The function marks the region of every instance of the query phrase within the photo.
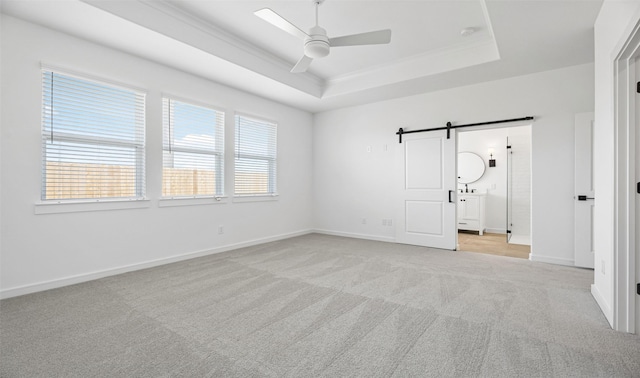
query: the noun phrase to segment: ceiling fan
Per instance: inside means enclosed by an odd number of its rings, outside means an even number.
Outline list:
[[[292,69],[291,73],[298,73],[305,72],[314,58],[320,58],[328,55],[331,47],[384,44],[390,43],[391,35],[391,30],[387,29],[376,31],[331,38],[327,36],[326,30],[318,25],[318,7],[326,0],[312,0],[316,8],[316,25],[306,33],[296,26],[269,8],[264,8],[254,12],[255,15],[290,34],[304,40],[304,54]]]

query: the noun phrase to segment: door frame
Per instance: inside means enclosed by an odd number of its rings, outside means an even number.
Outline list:
[[[457,157],[459,150],[459,133],[478,132],[490,130],[515,128],[520,127],[529,127],[531,134],[531,143],[530,154],[531,164],[533,164],[533,127],[535,120],[528,120],[526,121],[519,121],[511,123],[507,125],[489,125],[470,128],[463,127],[457,130],[458,132],[458,136],[456,140],[456,171],[457,169]],[[530,243],[530,247],[529,260],[531,260],[531,256],[534,248],[533,243],[533,185],[531,185],[529,211],[529,219],[530,223],[529,227]],[[531,184],[533,184],[533,170],[531,165],[530,169],[531,179]],[[457,221],[456,221],[456,236],[458,232]],[[456,200],[456,217],[458,210],[457,208],[458,204]],[[457,178],[456,180],[456,186],[457,184]],[[486,227],[486,220],[485,225]]]
[[[635,251],[636,239],[635,221],[636,217],[636,197],[634,189],[635,183],[635,161],[636,151],[640,146],[636,146],[636,96],[640,96],[635,90],[636,82],[640,81],[640,77],[636,77],[636,59],[640,57],[640,22],[636,22],[630,30],[629,37],[620,49],[613,61],[614,71],[614,179],[614,215],[613,234],[614,238],[613,253],[614,260],[613,273],[613,328],[619,331],[635,333],[635,312],[637,296],[635,292],[636,272],[636,259],[640,258],[639,252]]]

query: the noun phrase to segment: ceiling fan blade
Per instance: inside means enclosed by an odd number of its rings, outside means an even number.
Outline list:
[[[259,17],[286,32],[301,39],[309,38],[308,34],[303,31],[272,10],[268,8],[264,8],[254,12],[255,15]]]
[[[310,65],[313,59],[305,55],[303,55],[303,56],[296,64],[291,70],[292,73],[301,73],[306,71]]]
[[[329,41],[331,47],[343,46],[366,45],[382,44],[386,44],[390,43],[391,37],[391,30],[387,29],[376,31],[363,33],[344,36],[334,38],[330,38]]]

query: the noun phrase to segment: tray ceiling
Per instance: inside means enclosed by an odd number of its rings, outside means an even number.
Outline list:
[[[131,0],[89,0],[29,1],[3,0],[1,12],[143,57],[265,97],[313,112],[459,86],[585,63],[593,62],[593,28],[602,0],[562,1],[519,0],[403,1],[326,0],[320,7],[319,23],[331,37],[389,28],[392,32],[391,44],[386,45],[343,47],[332,48],[329,56],[315,60],[306,74],[295,74],[288,72],[302,54],[302,42],[253,15],[254,10],[269,7],[305,31],[315,24],[314,4],[308,0],[273,1]],[[464,37],[460,31],[471,27],[475,32]]]

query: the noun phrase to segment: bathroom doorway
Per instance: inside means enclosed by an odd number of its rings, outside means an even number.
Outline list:
[[[522,126],[462,131],[458,133],[458,212],[458,250],[463,251],[484,253],[529,259],[531,249],[531,125]],[[468,154],[476,155],[483,163],[484,170],[475,181],[469,182],[467,175]]]

